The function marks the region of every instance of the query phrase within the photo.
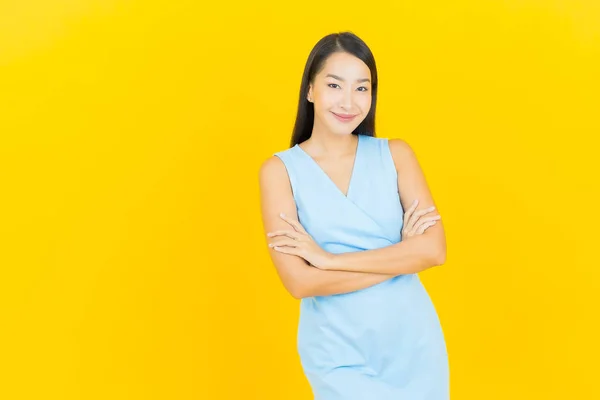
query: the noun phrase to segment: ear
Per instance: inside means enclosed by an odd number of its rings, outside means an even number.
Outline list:
[[[309,102],[313,102],[312,85],[309,84],[309,87],[307,95],[307,99]]]

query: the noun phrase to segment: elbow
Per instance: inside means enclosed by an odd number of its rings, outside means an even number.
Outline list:
[[[446,252],[447,254],[446,247],[447,249],[445,237],[441,239],[431,238],[432,241],[430,242],[428,247],[429,259],[433,266],[440,266],[446,263]]]
[[[438,251],[434,252],[432,256],[432,260],[433,266],[440,266],[445,264],[446,262],[446,250],[445,248]]]
[[[308,276],[306,272],[307,270],[305,265],[291,265],[289,268],[285,267],[280,270],[280,277],[287,292],[295,299],[300,299],[311,296],[310,291],[312,291],[312,285],[309,284],[310,280],[310,276]]]
[[[304,298],[304,294],[297,289],[293,289],[295,290],[289,290],[289,292],[293,298],[299,300],[303,298]]]
[[[445,240],[440,240],[434,237],[428,237],[424,235],[419,236],[421,243],[421,248],[422,262],[425,269],[437,266],[440,266],[446,263],[446,244]]]
[[[319,295],[316,287],[304,284],[299,284],[294,287],[293,290],[290,290],[290,294],[296,299],[300,300],[305,298],[317,296]]]
[[[310,296],[307,289],[305,285],[299,284],[293,284],[288,290],[292,297],[299,300]]]

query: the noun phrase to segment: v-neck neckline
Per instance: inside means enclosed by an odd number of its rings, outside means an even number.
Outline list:
[[[295,145],[301,153],[307,157],[311,163],[319,170],[322,175],[336,190],[340,194],[345,198],[348,199],[352,191],[354,186],[357,173],[357,166],[361,149],[361,134],[357,134],[357,146],[355,152],[354,160],[349,182],[347,192],[344,194],[338,186],[316,161],[316,160],[297,144]]]

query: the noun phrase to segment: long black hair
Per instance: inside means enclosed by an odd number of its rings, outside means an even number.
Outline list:
[[[372,98],[371,107],[368,114],[352,133],[370,136],[375,136],[375,116],[378,81],[375,59],[371,51],[364,41],[351,32],[341,32],[327,35],[318,41],[310,53],[306,63],[302,78],[297,115],[291,140],[290,148],[310,138],[314,122],[314,105],[307,100],[309,84],[314,82],[314,78],[322,69],[328,57],[337,52],[346,52],[353,55],[363,61],[369,68],[371,72],[371,92]]]

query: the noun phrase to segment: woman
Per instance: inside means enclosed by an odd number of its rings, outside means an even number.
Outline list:
[[[376,138],[374,129],[377,82],[376,65],[371,51],[361,39],[349,32],[327,35],[318,42],[310,54],[303,74],[298,112],[290,148],[274,154],[260,167],[260,187],[263,222],[269,241],[270,255],[284,286],[301,304],[298,332],[298,350],[303,368],[317,400],[440,400],[449,398],[449,375],[445,340],[436,311],[417,273],[445,262],[446,247],[445,236],[439,215],[432,215],[434,202],[414,153],[406,142],[399,139]]]

